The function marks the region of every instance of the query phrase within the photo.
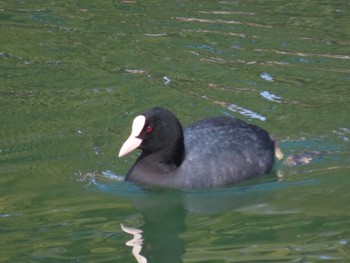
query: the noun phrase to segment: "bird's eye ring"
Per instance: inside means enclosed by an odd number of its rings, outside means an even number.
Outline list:
[[[147,126],[146,131],[147,133],[151,133],[153,131],[153,127],[151,126]]]

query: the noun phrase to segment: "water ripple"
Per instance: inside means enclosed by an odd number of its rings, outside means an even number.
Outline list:
[[[235,112],[237,112],[247,117],[255,119],[258,119],[262,121],[266,121],[267,118],[264,116],[258,113],[252,111],[248,109],[246,109],[235,104],[232,104],[226,108],[229,110]]]
[[[260,95],[264,98],[270,101],[271,101],[275,102],[280,103],[282,102],[282,98],[274,94],[269,92],[270,91],[263,91],[259,93],[261,94]]]

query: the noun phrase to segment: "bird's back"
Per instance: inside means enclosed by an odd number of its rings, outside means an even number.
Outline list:
[[[245,179],[268,173],[270,171],[274,161],[274,150],[273,143],[266,131],[254,125],[248,124],[238,119],[224,116],[205,119],[192,124],[184,130],[185,148],[185,154],[183,162],[177,171],[177,180],[179,187],[194,188],[206,188],[229,185]]]

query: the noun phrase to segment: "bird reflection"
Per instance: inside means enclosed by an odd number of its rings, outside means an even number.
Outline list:
[[[163,263],[182,263],[182,257],[185,251],[185,245],[184,241],[181,237],[181,235],[186,229],[185,224],[186,212],[184,208],[182,196],[177,194],[158,193],[154,193],[151,195],[143,196],[140,198],[135,198],[133,201],[135,208],[142,214],[143,222],[141,229],[129,228],[122,225],[123,231],[131,234],[134,236],[132,240],[128,241],[127,245],[133,247],[132,252],[138,263],[142,262]]]
[[[221,213],[238,209],[264,204],[269,195],[275,192],[269,191],[281,186],[273,183],[266,184],[257,184],[234,188],[221,189],[208,191],[178,192],[154,191],[144,192],[148,194],[133,196],[132,201],[133,205],[142,216],[143,222],[139,229],[133,229],[134,231],[128,231],[122,228],[126,232],[135,236],[128,244],[133,245],[133,253],[138,263],[141,262],[164,263],[182,263],[184,255],[186,251],[186,243],[182,236],[186,231],[186,218],[190,215]],[[140,261],[141,258],[147,261]]]
[[[147,259],[143,256],[140,253],[142,249],[143,240],[142,235],[143,231],[139,229],[130,227],[127,227],[122,224],[121,225],[121,229],[125,232],[129,234],[133,235],[133,238],[125,243],[127,244],[125,245],[132,247],[132,252],[138,263],[147,263]]]

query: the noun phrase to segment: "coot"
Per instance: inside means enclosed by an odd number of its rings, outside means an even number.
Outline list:
[[[275,157],[275,144],[266,131],[256,126],[232,117],[222,116],[204,119],[190,125],[183,131],[181,124],[175,115],[167,109],[157,107],[147,110],[135,118],[133,122],[131,134],[120,149],[119,158],[138,148],[141,149],[141,153],[126,176],[126,180],[144,184],[184,189],[189,188],[195,189],[219,187],[231,185],[237,182],[268,173],[272,168]]]

